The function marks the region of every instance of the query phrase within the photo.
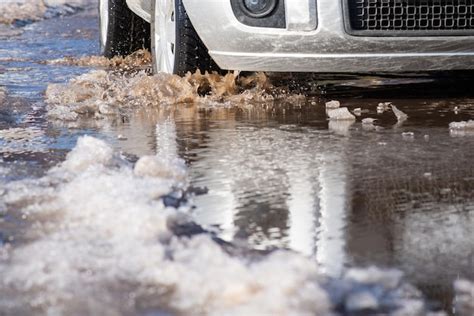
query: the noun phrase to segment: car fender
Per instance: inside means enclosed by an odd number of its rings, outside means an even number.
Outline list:
[[[146,21],[150,23],[151,21],[152,0],[126,0],[126,2],[129,8],[136,14]]]

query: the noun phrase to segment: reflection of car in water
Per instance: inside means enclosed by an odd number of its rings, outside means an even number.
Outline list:
[[[221,69],[258,71],[339,72],[387,72],[474,69],[474,5],[472,1],[416,0],[195,0],[100,0],[101,32],[102,51],[107,56],[129,53],[135,49],[149,44],[150,36],[155,70],[181,74],[199,68],[203,70]]]
[[[346,136],[342,137],[344,126],[329,125],[329,131],[315,127],[305,128],[316,118],[308,113],[306,123],[292,124],[301,120],[301,113],[279,112],[278,108],[241,111],[218,109],[204,113],[193,106],[179,106],[153,111],[147,109],[139,112],[131,118],[129,123],[110,128],[128,139],[119,145],[123,152],[138,155],[155,153],[184,158],[189,164],[190,186],[208,188],[207,194],[192,197],[196,207],[190,214],[197,223],[216,232],[219,237],[238,245],[244,243],[255,249],[289,248],[311,257],[321,270],[331,276],[340,276],[346,267],[372,265],[402,268],[411,280],[431,298],[450,306],[452,281],[460,277],[472,278],[473,248],[471,238],[474,221],[474,208],[472,188],[473,170],[468,163],[472,155],[449,152],[431,142],[409,143],[405,146],[395,146],[399,141],[399,134],[367,134],[346,128]],[[427,177],[423,174],[428,169],[434,173]]]

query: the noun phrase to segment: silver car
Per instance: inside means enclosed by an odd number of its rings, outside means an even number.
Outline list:
[[[102,53],[107,56],[127,54],[140,47],[151,47],[155,71],[181,74],[198,69],[205,70],[228,70],[290,72],[347,73],[435,71],[450,70],[468,70],[474,68],[474,0],[100,0],[100,24]]]

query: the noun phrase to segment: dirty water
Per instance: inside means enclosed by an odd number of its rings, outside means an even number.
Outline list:
[[[474,139],[468,124],[474,117],[474,95],[462,85],[445,96],[438,88],[440,80],[429,78],[326,78],[310,98],[288,92],[288,86],[270,87],[267,77],[230,74],[226,77],[192,76],[183,79],[165,75],[148,77],[146,54],[137,59],[109,61],[92,56],[98,52],[95,7],[90,5],[76,14],[31,24],[1,40],[0,57],[0,314],[126,315],[248,315],[327,315],[331,311],[351,315],[361,311],[397,312],[407,315],[426,314],[427,309],[455,315],[472,315],[474,285],[466,280],[474,280]],[[326,104],[335,97],[355,120],[327,120]],[[426,98],[419,98],[419,90],[428,88]]]

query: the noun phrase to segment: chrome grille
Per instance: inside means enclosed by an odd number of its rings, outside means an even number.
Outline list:
[[[348,4],[350,24],[351,29],[357,31],[370,31],[375,32],[398,31],[403,31],[407,32],[418,31],[424,32],[429,31],[464,31],[474,30],[474,0],[347,0]]]

